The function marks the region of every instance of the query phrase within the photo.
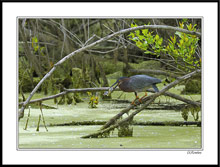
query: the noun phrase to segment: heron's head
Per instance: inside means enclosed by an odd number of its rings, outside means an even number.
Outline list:
[[[116,88],[118,86],[123,83],[124,79],[129,78],[127,77],[121,77],[119,78],[118,78],[116,82],[108,89],[109,90],[105,92],[104,95],[105,95],[109,96]]]

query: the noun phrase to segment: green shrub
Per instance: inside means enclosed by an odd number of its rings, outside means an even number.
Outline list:
[[[159,69],[161,67],[161,63],[158,61],[151,60],[147,61],[144,61],[138,64],[130,63],[128,64],[130,64],[132,68],[137,69]]]
[[[201,80],[197,80],[193,79],[195,80],[190,80],[186,82],[185,87],[185,89],[180,93],[185,94],[201,94]]]
[[[105,72],[106,75],[116,73],[114,72],[122,71],[124,64],[123,62],[119,62],[119,60],[116,64],[114,61],[115,60],[106,60],[102,62],[101,62],[103,66],[103,68]]]

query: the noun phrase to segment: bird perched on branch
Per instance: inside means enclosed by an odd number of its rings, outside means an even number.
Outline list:
[[[135,76],[127,77],[121,77],[109,88],[110,89],[103,94],[105,95],[109,95],[114,91],[117,86],[124,92],[134,92],[136,97],[134,101],[130,104],[134,104],[135,100],[138,99],[140,103],[141,102],[142,102],[141,100],[148,95],[147,94],[146,90],[150,87],[154,87],[153,88],[156,92],[160,92],[159,91],[156,85],[156,84],[161,83],[161,80],[157,78],[151,77],[147,75],[133,75]],[[142,98],[139,98],[138,94],[137,96],[137,92],[143,92],[144,90],[145,94]]]

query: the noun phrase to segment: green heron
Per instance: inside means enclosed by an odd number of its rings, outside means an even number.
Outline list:
[[[133,75],[135,76],[127,77],[120,77],[109,89],[109,90],[104,93],[104,95],[108,95],[112,93],[117,86],[124,92],[134,92],[136,97],[136,99],[131,103],[134,104],[135,100],[138,99],[139,99],[139,102],[141,102],[142,98],[146,96],[147,96],[147,91],[146,93],[147,88],[148,88],[152,86],[156,92],[160,92],[159,91],[156,85],[156,84],[161,83],[161,80],[153,77],[151,77],[147,75]],[[142,92],[145,91],[145,95],[140,99],[137,94],[137,92]]]

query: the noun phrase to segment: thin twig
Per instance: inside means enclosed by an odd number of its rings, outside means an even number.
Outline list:
[[[37,127],[36,131],[39,131],[40,123],[41,119],[41,115],[39,113],[39,117]]]
[[[27,128],[30,116],[30,109],[31,107],[29,105],[29,109],[28,116],[26,122],[26,124],[24,130],[27,130]]]
[[[66,33],[67,32],[71,35],[76,39],[77,39],[77,41],[73,40],[67,33],[67,37],[76,44],[81,47],[83,46],[83,44],[77,36],[78,35],[76,35],[72,33],[64,27],[65,31],[66,29]],[[60,27],[56,27],[62,31],[61,27],[63,27],[60,23],[58,23],[51,19],[52,20],[48,21],[54,24],[58,24]],[[43,20],[41,20],[45,22],[47,21]]]
[[[47,129],[45,121],[42,110],[42,103],[40,101],[40,109],[42,117],[42,119],[44,126],[47,132],[49,130]]]

